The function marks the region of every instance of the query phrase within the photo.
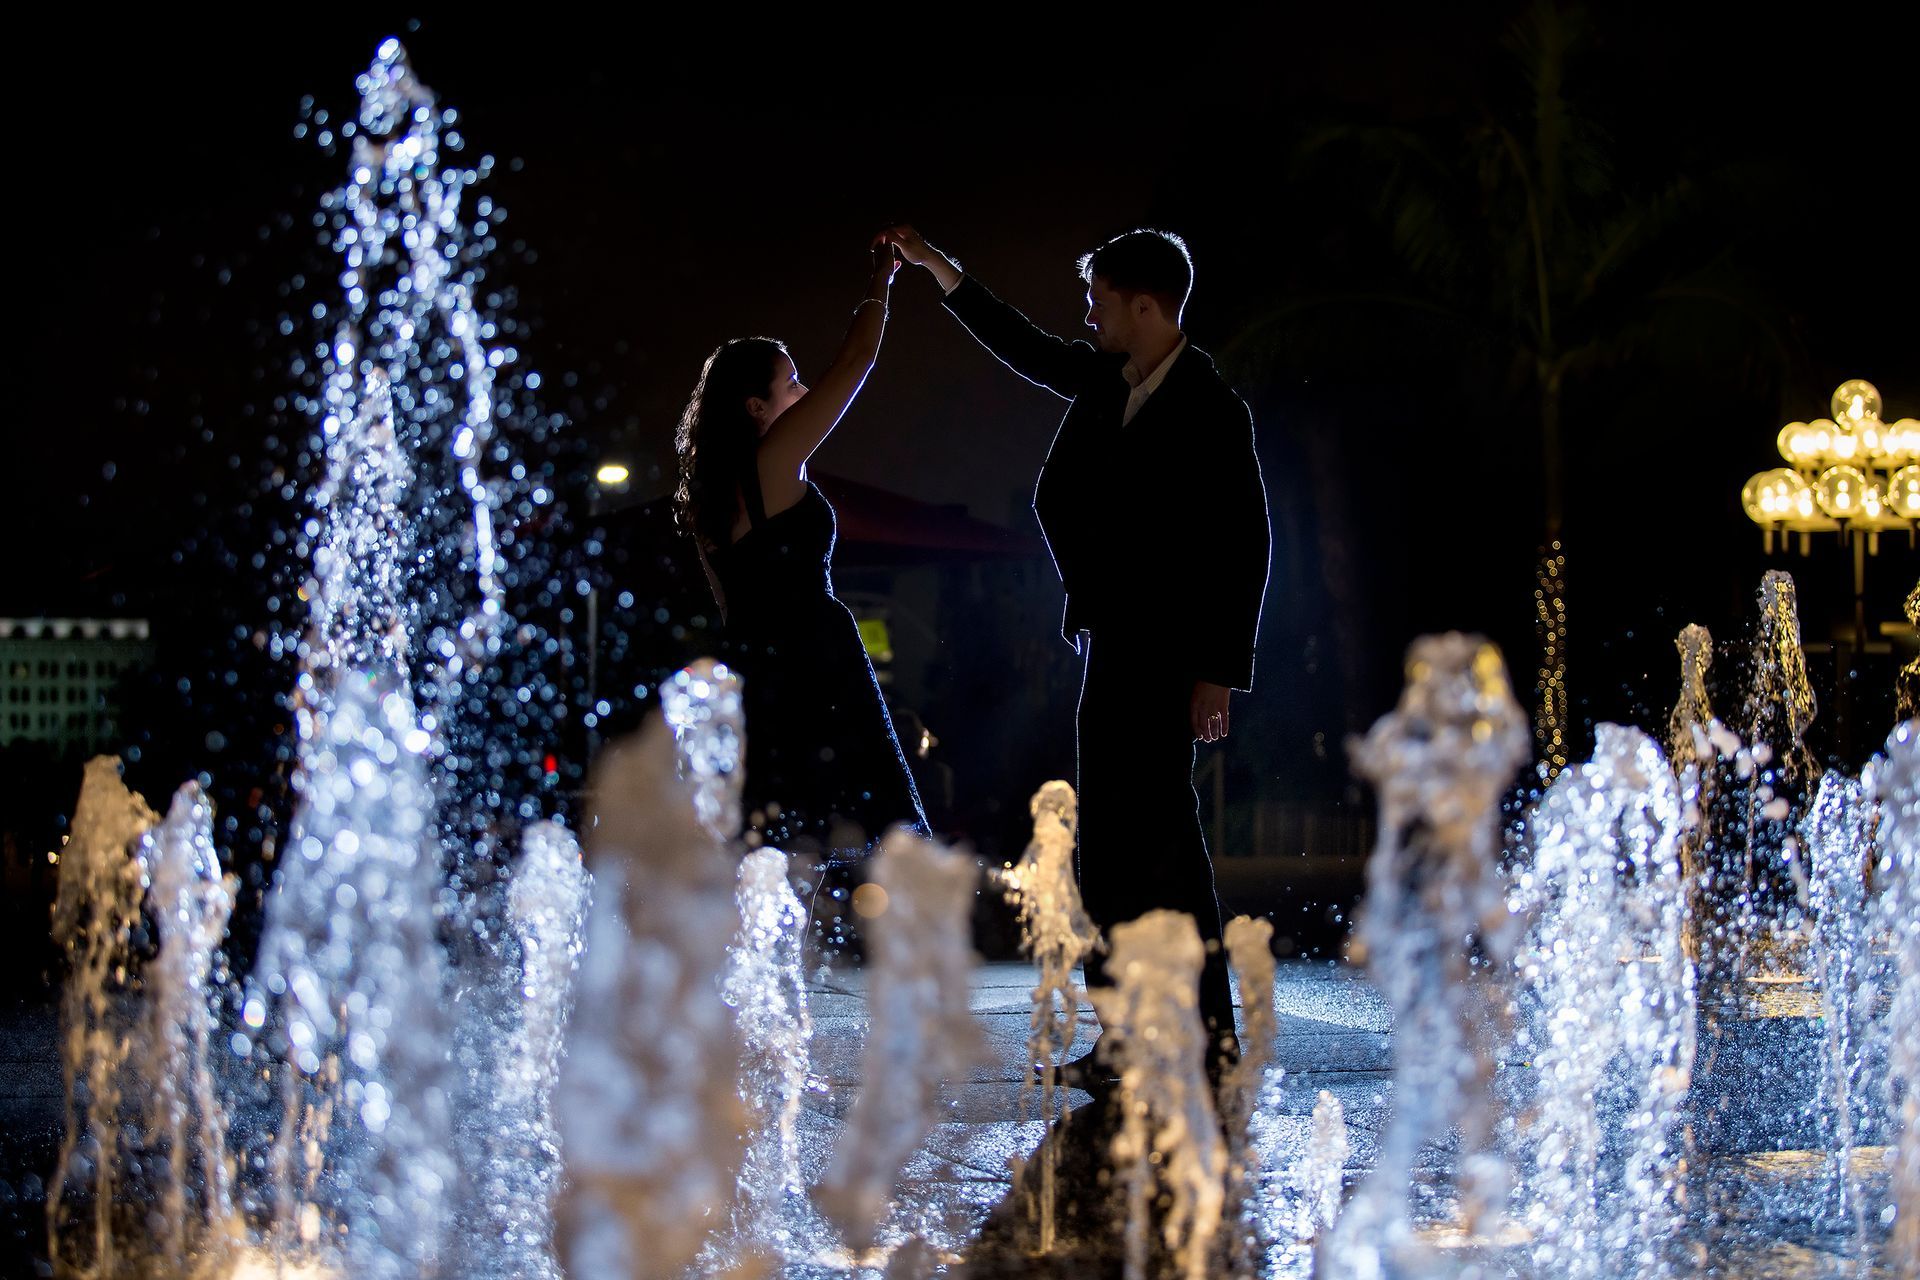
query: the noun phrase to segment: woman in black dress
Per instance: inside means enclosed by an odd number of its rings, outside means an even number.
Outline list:
[[[858,863],[894,823],[927,830],[924,812],[851,612],[833,595],[830,560],[835,534],[834,510],[806,475],[806,461],[844,415],[874,364],[883,336],[894,258],[890,243],[875,243],[868,291],[832,364],[811,389],[801,383],[785,344],[764,337],[729,340],[710,356],[679,425],[676,509],[680,527],[694,537],[726,625],[726,660],[745,678],[747,839],[830,863]]]

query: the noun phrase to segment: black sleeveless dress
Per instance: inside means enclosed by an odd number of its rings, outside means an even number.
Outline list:
[[[837,529],[832,506],[810,481],[800,502],[768,519],[755,484],[746,493],[751,529],[736,542],[709,554],[710,564],[726,595],[726,659],[743,676],[747,742],[744,793],[748,827],[764,843],[791,852],[810,851],[836,862],[858,861],[896,823],[927,831],[925,814],[851,611],[833,595],[830,562]]]

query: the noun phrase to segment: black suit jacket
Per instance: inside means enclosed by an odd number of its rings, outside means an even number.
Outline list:
[[[1248,408],[1222,379],[1209,356],[1189,344],[1130,423],[1121,424],[1131,388],[1121,374],[1128,357],[1050,335],[968,276],[945,299],[945,306],[987,349],[1016,373],[1071,402],[1037,482],[1033,505],[1067,594],[1063,634],[1077,649],[1081,630],[1149,654],[1184,676],[1242,690],[1252,687],[1254,652],[1269,563],[1271,531]]]

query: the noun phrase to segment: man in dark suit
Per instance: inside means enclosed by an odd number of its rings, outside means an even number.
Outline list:
[[[883,232],[906,261],[927,268],[945,292],[945,307],[994,355],[1019,375],[1071,402],[1036,485],[1034,508],[1067,593],[1063,634],[1086,661],[1077,720],[1081,842],[1076,870],[1088,914],[1104,930],[1158,907],[1189,913],[1209,950],[1198,997],[1211,1042],[1206,1067],[1214,1079],[1238,1054],[1215,885],[1192,782],[1195,741],[1218,742],[1230,732],[1230,691],[1251,688],[1254,648],[1269,564],[1270,528],[1249,410],[1179,327],[1193,277],[1190,254],[1178,236],[1145,229],[1121,235],[1080,260],[1094,342],[1062,340],[1038,328],[905,225]],[[1068,1069],[1069,1082],[1098,1084],[1109,1075],[1098,1046]],[[1089,987],[1106,982],[1097,956],[1086,965]]]

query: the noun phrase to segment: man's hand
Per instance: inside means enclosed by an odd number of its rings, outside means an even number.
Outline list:
[[[1230,724],[1230,688],[1196,680],[1191,701],[1191,716],[1193,736],[1202,742],[1213,743],[1228,737]]]
[[[962,274],[957,264],[939,250],[933,247],[910,225],[900,224],[885,229],[876,235],[876,243],[883,241],[891,243],[904,261],[917,266],[925,267],[935,278],[944,292],[951,292],[960,282]]]
[[[899,265],[894,246],[877,236],[871,245],[872,271],[869,282],[868,297],[883,301],[887,299],[893,276]]]

